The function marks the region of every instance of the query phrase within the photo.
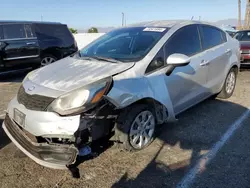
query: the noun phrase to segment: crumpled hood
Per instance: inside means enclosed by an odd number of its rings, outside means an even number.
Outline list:
[[[46,66],[35,71],[27,78],[34,83],[54,90],[65,91],[70,91],[86,85],[104,78],[124,71],[132,67],[135,63],[114,63],[102,61],[87,60],[83,60],[70,57],[67,57],[47,66]]]

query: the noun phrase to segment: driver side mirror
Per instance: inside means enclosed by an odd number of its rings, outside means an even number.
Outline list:
[[[172,65],[176,67],[181,66],[185,66],[189,64],[190,62],[190,58],[187,56],[183,54],[176,53],[171,55],[167,58],[167,60],[166,61],[168,65]]]
[[[176,53],[171,55],[167,58],[166,62],[168,66],[169,64],[169,67],[166,73],[167,77],[168,76],[173,72],[176,67],[179,67],[188,65],[190,62],[190,58],[187,56],[183,54]]]

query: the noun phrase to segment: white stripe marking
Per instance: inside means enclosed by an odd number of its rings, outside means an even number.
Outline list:
[[[247,118],[250,113],[250,107],[235,121],[221,138],[211,149],[206,155],[202,157],[194,167],[186,174],[182,180],[178,183],[177,188],[187,188],[191,186],[195,179],[198,174],[203,170],[204,170],[204,167],[208,165],[211,160],[215,157],[217,153],[221,148],[229,139],[234,133],[234,132],[242,126],[242,122]]]

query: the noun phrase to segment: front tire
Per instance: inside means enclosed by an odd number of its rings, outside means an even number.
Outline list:
[[[156,121],[155,114],[153,108],[147,105],[143,104],[138,104],[132,106],[121,112],[119,116],[115,125],[115,135],[116,139],[119,143],[120,148],[125,150],[132,151],[136,151],[141,150],[145,148],[151,144],[154,139],[155,129],[156,125]]]
[[[218,98],[225,99],[230,98],[232,96],[235,89],[237,76],[237,69],[235,68],[231,68],[227,76],[222,89],[220,93],[218,94]]]

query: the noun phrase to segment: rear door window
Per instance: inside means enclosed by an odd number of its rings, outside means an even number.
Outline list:
[[[202,45],[204,50],[214,47],[221,44],[225,42],[225,38],[223,39],[222,31],[216,28],[215,27],[202,25],[200,28],[201,28],[202,41]]]
[[[11,39],[26,38],[25,27],[24,29],[24,24],[5,24],[7,25],[3,25],[3,29],[4,39]]]
[[[54,24],[37,24],[35,25],[35,29],[37,36],[41,39],[45,39],[59,40],[63,42],[63,44],[72,45],[74,42],[73,38],[69,30],[66,25]]]

